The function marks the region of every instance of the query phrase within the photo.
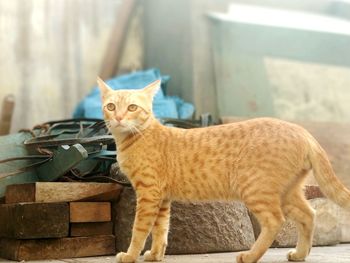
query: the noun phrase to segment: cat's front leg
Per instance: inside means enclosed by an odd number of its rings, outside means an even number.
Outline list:
[[[152,245],[151,250],[145,252],[144,257],[144,261],[159,261],[163,260],[167,244],[168,232],[169,229],[170,211],[171,202],[168,200],[164,200],[161,205],[159,212],[152,231]]]
[[[117,262],[126,263],[131,263],[136,261],[141,252],[144,247],[145,241],[151,230],[154,224],[160,209],[160,207],[162,200],[151,195],[149,190],[149,192],[139,195],[137,199],[136,213],[133,227],[131,243],[126,253],[122,252],[118,253],[116,257]]]

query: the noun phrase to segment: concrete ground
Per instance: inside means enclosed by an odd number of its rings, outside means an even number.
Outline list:
[[[314,247],[306,261],[308,263],[350,263],[350,244],[339,245],[330,247]],[[235,258],[238,253],[216,253],[214,254],[186,255],[175,255],[167,256],[163,262],[168,263],[235,263]],[[109,256],[105,257],[95,257],[87,258],[69,259],[55,260],[35,261],[31,261],[37,263],[114,263],[114,256]],[[261,263],[284,263],[288,262],[286,259],[286,254],[289,249],[279,248],[277,249],[269,249],[260,262]],[[11,262],[11,261],[0,259],[0,263]],[[138,262],[142,262],[142,257],[141,257]]]

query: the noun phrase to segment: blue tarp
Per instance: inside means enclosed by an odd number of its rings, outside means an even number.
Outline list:
[[[194,106],[191,104],[184,101],[180,98],[175,96],[166,96],[167,84],[170,79],[170,77],[166,75],[161,75],[159,69],[150,69],[145,71],[140,71],[116,77],[106,81],[106,82],[113,90],[124,89],[139,89],[143,88],[155,80],[160,79],[162,83],[161,88],[154,98],[153,105],[153,112],[157,118],[173,118],[188,119],[192,118],[194,111]],[[74,118],[103,118],[101,107],[102,107],[101,102],[99,87],[94,87],[92,91],[77,105],[73,115]]]

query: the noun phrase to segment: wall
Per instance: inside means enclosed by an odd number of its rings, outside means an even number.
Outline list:
[[[187,100],[192,101],[192,53],[191,22],[190,17],[191,13],[191,1],[185,0],[177,0],[179,1],[166,0],[162,1],[156,0],[143,1],[144,13],[144,41],[145,63],[146,67],[156,67],[160,68],[163,74],[169,74],[172,78],[169,84],[168,90],[171,94],[175,94],[180,96]]]
[[[180,96],[186,100],[195,104],[197,113],[210,112],[216,114],[216,101],[214,85],[214,79],[210,46],[211,45],[207,18],[206,13],[210,11],[224,12],[226,9],[230,0],[180,0],[176,1],[168,0],[148,0],[144,2],[144,37],[145,67],[159,67],[164,74],[169,74],[172,78],[169,84],[169,92]]]
[[[120,0],[106,0],[102,1],[88,0],[62,0],[58,1],[52,0],[13,0],[11,1],[0,1],[0,102],[8,92],[16,95],[16,103],[12,131],[16,131],[21,128],[30,128],[34,125],[45,121],[71,117],[75,105],[94,85],[115,19]]]
[[[144,25],[145,39],[145,65],[159,67],[163,73],[171,75],[172,79],[169,86],[169,91],[194,103],[198,114],[210,112],[218,118],[217,92],[215,86],[216,81],[214,73],[211,44],[211,40],[206,13],[213,11],[218,12],[225,12],[229,3],[236,2],[263,5],[326,14],[331,16],[346,17],[350,19],[342,7],[345,2],[326,0],[290,0],[286,1],[272,0],[193,0],[189,1],[181,0],[177,1],[165,0],[150,0],[144,1],[145,15]],[[349,99],[347,92],[343,92],[349,84],[348,77],[348,70],[338,67],[329,67],[324,65],[301,63],[294,61],[284,61],[267,58],[265,62],[270,83],[273,87],[272,95],[278,98],[274,106],[278,108],[278,117],[285,118],[306,120],[325,120],[350,121],[349,116],[346,112],[347,105],[344,101]],[[293,98],[304,96],[315,96],[314,105],[297,106],[298,100],[290,100],[290,94],[294,94]],[[328,92],[317,92],[317,87],[328,87]],[[281,101],[289,100],[288,109],[281,105]],[[346,95],[341,100],[341,105],[337,105],[337,99],[342,94]],[[302,88],[299,95],[298,86],[301,82]],[[335,110],[331,109],[330,103],[335,105]],[[320,101],[321,107],[317,108]]]

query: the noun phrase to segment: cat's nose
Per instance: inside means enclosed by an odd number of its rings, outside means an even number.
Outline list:
[[[124,117],[120,115],[116,115],[115,118],[119,123],[123,118]]]

